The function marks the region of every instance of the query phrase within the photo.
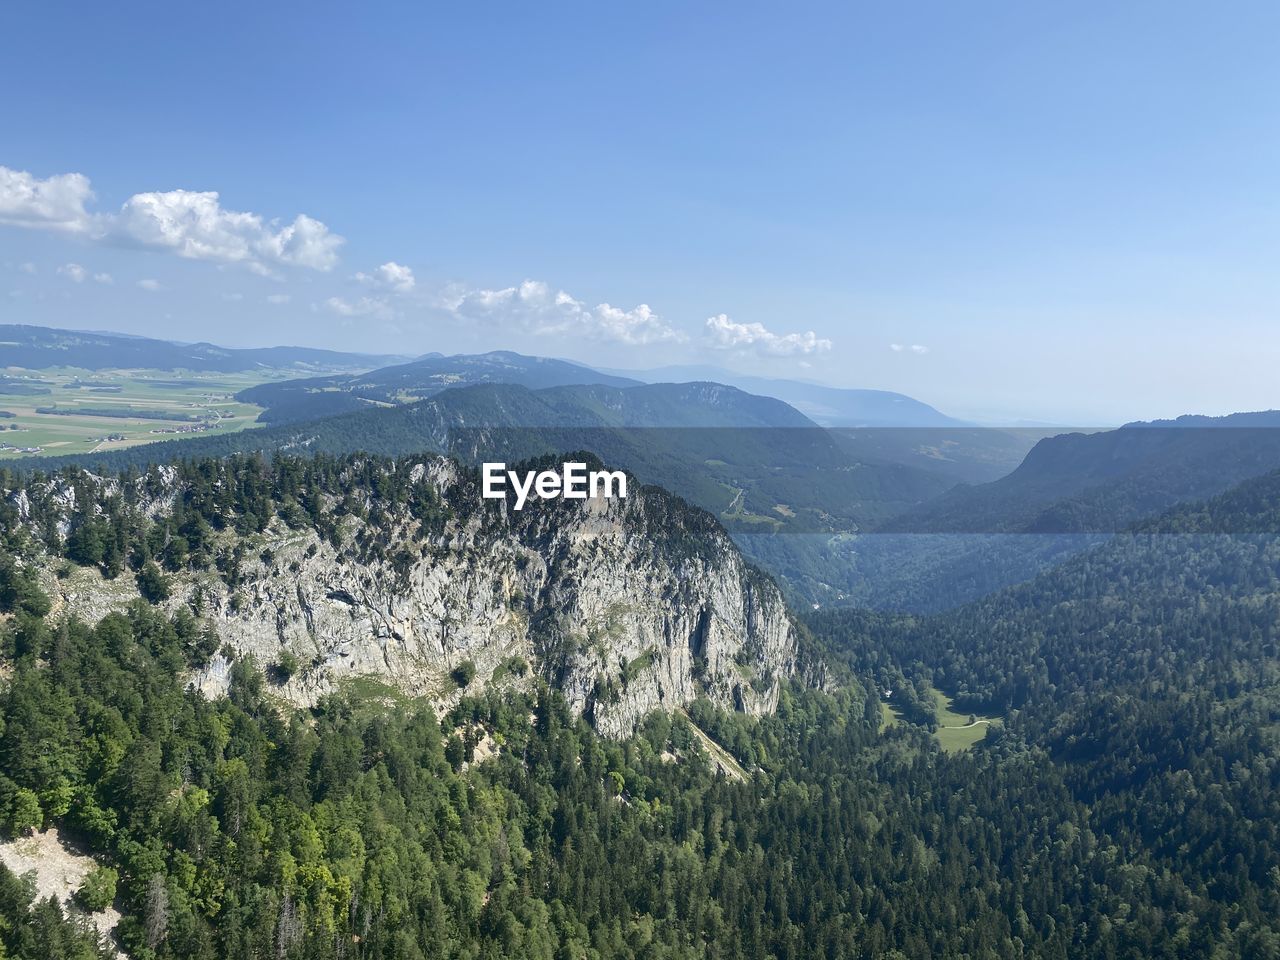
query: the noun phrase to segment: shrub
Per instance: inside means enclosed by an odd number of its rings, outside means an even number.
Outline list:
[[[168,578],[163,575],[155,563],[148,561],[136,576],[138,587],[141,594],[149,603],[156,604],[168,599],[170,595],[170,584]]]
[[[29,789],[23,788],[17,790],[12,799],[8,816],[8,827],[13,835],[23,835],[40,829],[43,823],[43,815],[37,795]]]
[[[296,674],[300,666],[298,658],[288,650],[282,652],[272,669],[273,678],[280,683],[285,683]]]
[[[76,896],[77,901],[87,910],[95,912],[107,909],[115,900],[117,891],[118,875],[116,870],[105,866],[96,866],[86,877]]]

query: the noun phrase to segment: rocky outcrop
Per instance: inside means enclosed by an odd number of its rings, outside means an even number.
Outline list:
[[[247,538],[236,578],[211,570],[177,575],[169,605],[195,602],[235,656],[253,655],[261,665],[288,663],[292,670],[280,691],[294,701],[307,704],[353,678],[374,678],[412,695],[446,703],[458,695],[461,680],[472,693],[489,683],[520,684],[535,672],[545,677],[605,735],[625,736],[654,708],[675,709],[703,695],[729,709],[763,714],[776,706],[780,679],[796,669],[796,636],[780,593],[772,580],[749,566],[713,517],[658,489],[633,486],[626,499],[532,502],[519,513],[502,501],[481,500],[475,479],[447,459],[400,465],[442,505],[439,515],[424,520],[405,508],[344,516],[340,537],[325,538],[309,524],[286,525],[280,517]],[[64,609],[92,619],[124,601],[123,578],[104,584],[97,573],[78,569],[76,576],[46,579]],[[221,653],[194,681],[212,694],[225,687],[228,660]],[[171,508],[172,498],[156,497],[154,480],[146,508],[155,513]]]

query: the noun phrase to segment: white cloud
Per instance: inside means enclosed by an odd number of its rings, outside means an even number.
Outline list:
[[[543,281],[527,280],[517,286],[494,290],[488,289],[454,288],[446,292],[441,305],[459,318],[497,324],[512,324],[537,335],[566,335],[636,345],[682,341],[688,338],[668,324],[645,303],[626,311],[605,302],[592,307],[562,291],[555,292]]]
[[[771,332],[761,323],[739,323],[731,320],[725,313],[706,319],[705,329],[714,347],[718,349],[731,350],[753,349],[759,354],[771,356],[787,356],[822,352],[832,349],[832,340],[818,337],[814,331],[781,335]]]
[[[334,296],[328,299],[325,304],[330,311],[347,318],[366,317],[382,320],[392,319],[395,315],[394,311],[384,299],[375,297],[363,297],[353,301]]]
[[[243,293],[237,292],[233,292],[229,293],[225,293],[221,294],[221,298],[225,301],[230,302],[238,302],[244,299]]]
[[[929,352],[928,346],[918,344],[908,345],[893,343],[889,345],[891,350],[895,352],[910,352],[919,355],[925,354]]]
[[[83,282],[86,278],[88,274],[84,267],[76,263],[67,263],[57,268],[57,273],[68,278],[78,284]]]
[[[159,291],[161,288],[159,281],[155,279],[148,278],[137,281],[137,286],[142,289],[151,292]]]
[[[85,203],[94,197],[88,178],[78,173],[56,175],[42,180],[27,172],[14,170],[0,165],[0,223],[30,227],[40,227],[80,232],[87,231],[91,218],[85,209]]]
[[[173,252],[185,258],[242,264],[269,274],[272,266],[297,266],[325,271],[336,265],[343,238],[331,232],[325,224],[301,213],[286,225],[254,213],[223,209],[217,192],[180,190],[138,193],[126,200],[118,213],[90,213],[84,206],[93,196],[88,178],[80,174],[64,174],[41,180],[28,173],[0,166],[0,223],[19,226],[69,230],[99,240]]]
[[[104,272],[94,273],[93,277],[94,281],[100,284],[106,285],[110,285],[114,284],[114,277],[109,273]]]
[[[265,298],[268,303],[279,305],[288,303],[292,300],[291,295],[287,294],[271,294]]]
[[[29,275],[35,275],[37,272],[37,268],[35,264],[31,262],[26,262],[19,264],[18,269],[22,272]]]
[[[185,258],[258,265],[279,264],[329,270],[338,262],[337,250],[344,240],[330,232],[324,223],[299,214],[291,224],[280,226],[256,214],[227,210],[221,207],[218,192],[175,191],[137,194],[127,200],[118,216],[112,218],[108,232],[111,236],[147,247],[170,250]]]
[[[411,268],[397,263],[392,260],[376,268],[371,274],[360,272],[354,275],[357,281],[382,289],[400,293],[409,293],[415,288],[416,281]]]

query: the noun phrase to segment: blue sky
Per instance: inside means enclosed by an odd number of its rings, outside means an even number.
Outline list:
[[[4,320],[250,345],[291,343],[414,354],[508,348],[619,367],[711,362],[749,372],[900,390],[960,415],[1090,422],[1280,406],[1275,370],[1280,356],[1280,123],[1277,114],[1279,9],[1275,4],[704,4],[68,4],[10,5],[0,75],[6,94],[0,134],[0,306]]]

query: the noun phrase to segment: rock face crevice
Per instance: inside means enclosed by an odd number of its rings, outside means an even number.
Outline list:
[[[446,519],[426,523],[410,515],[377,510],[378,522],[349,516],[338,544],[308,526],[290,527],[277,517],[251,539],[233,589],[215,570],[176,575],[171,605],[195,600],[235,656],[251,655],[264,666],[279,662],[287,651],[300,666],[280,689],[290,699],[307,705],[351,678],[374,677],[408,694],[447,702],[458,695],[458,669],[468,661],[475,669],[468,693],[494,682],[517,682],[525,664],[553,684],[606,735],[625,736],[650,710],[681,707],[704,695],[725,708],[760,714],[775,708],[781,679],[796,670],[796,634],[777,585],[746,563],[714,518],[663,491],[634,485],[626,499],[534,502],[518,513],[503,501],[482,501],[475,486],[451,460],[439,459],[407,467],[447,509]],[[98,591],[85,575],[66,580],[48,579],[68,610],[92,620],[127,600],[117,580],[110,591]],[[193,681],[212,694],[225,685],[228,665],[221,655]],[[352,545],[375,541],[383,546],[374,558],[358,556]],[[164,512],[181,490],[151,508]]]

